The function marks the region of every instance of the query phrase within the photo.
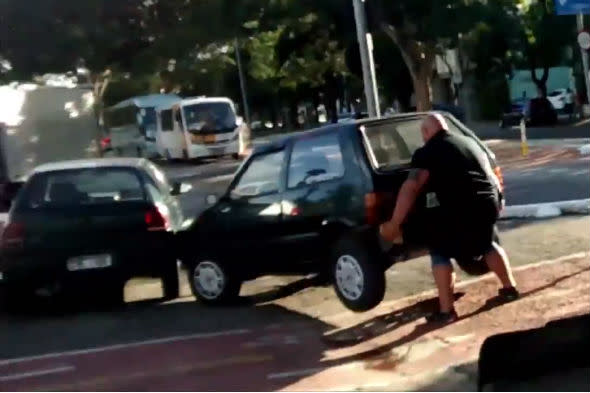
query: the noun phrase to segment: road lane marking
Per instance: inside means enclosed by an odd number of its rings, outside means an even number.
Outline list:
[[[71,366],[63,366],[61,367],[57,367],[49,369],[35,370],[20,373],[4,375],[0,375],[0,382],[7,382],[24,379],[54,374],[70,372],[75,370],[75,367]]]
[[[233,330],[210,333],[201,333],[185,335],[180,335],[129,343],[111,345],[109,346],[89,348],[87,349],[58,352],[8,359],[0,360],[0,366],[4,366],[18,363],[62,357],[82,355],[132,348],[148,345],[152,345],[198,339],[203,339],[235,335],[243,335],[252,332],[248,329],[237,329]]]
[[[227,181],[231,180],[234,176],[234,174],[228,174],[224,175],[220,175],[203,179],[202,181],[206,183],[215,183]]]
[[[170,368],[150,371],[141,371],[123,375],[108,376],[102,376],[77,382],[61,384],[57,385],[45,386],[35,390],[42,391],[62,391],[85,390],[125,390],[115,384],[121,384],[128,383],[146,378],[163,378],[184,375],[196,371],[210,370],[223,367],[269,362],[274,360],[273,355],[249,355],[247,356],[238,356],[224,359],[204,361]],[[118,387],[118,389],[104,389],[113,386]]]

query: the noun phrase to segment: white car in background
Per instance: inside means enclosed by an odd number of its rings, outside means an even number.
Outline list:
[[[548,94],[547,98],[551,103],[555,110],[559,111],[565,109],[565,106],[567,102],[567,96],[568,94],[567,89],[560,88],[555,90]]]

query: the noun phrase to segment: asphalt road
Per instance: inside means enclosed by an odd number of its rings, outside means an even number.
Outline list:
[[[137,300],[120,309],[110,310],[86,304],[65,308],[50,301],[42,302],[19,314],[0,315],[0,390],[275,390],[289,387],[303,389],[307,377],[318,375],[327,367],[353,367],[360,358],[345,348],[334,359],[322,336],[336,328],[356,326],[367,334],[375,334],[372,327],[408,336],[397,339],[384,335],[384,340],[363,346],[369,357],[376,343],[394,349],[425,333],[411,331],[435,301],[421,302],[407,309],[387,308],[398,299],[433,288],[428,261],[423,258],[395,266],[387,274],[388,288],[383,310],[387,310],[385,319],[347,312],[338,301],[330,288],[314,287],[310,280],[295,278],[262,278],[245,285],[243,306],[220,308],[204,307],[185,297],[173,302],[161,303],[156,300]],[[588,217],[534,222],[516,222],[502,226],[502,239],[515,266],[588,250]],[[151,283],[137,283],[127,287],[127,293],[140,291],[143,297],[156,297],[158,292]],[[549,299],[559,299],[561,291],[570,289],[565,282]],[[550,276],[546,280],[556,283],[570,276]],[[379,382],[379,375],[371,374],[371,380],[360,379],[364,382]],[[490,294],[498,287],[495,281],[490,283]],[[532,286],[527,280],[522,286]]]
[[[532,140],[535,139],[552,139],[575,138],[586,138],[590,137],[590,119],[567,124],[562,124],[552,127],[531,127],[527,128],[527,138]],[[501,139],[520,140],[520,127],[507,128],[503,129],[499,127],[497,123],[489,123],[475,123],[468,125],[482,140],[497,139]]]

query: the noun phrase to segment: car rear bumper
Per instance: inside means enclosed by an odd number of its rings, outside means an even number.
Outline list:
[[[159,249],[152,248],[140,250],[118,250],[114,251],[106,250],[93,250],[89,252],[54,252],[18,254],[19,253],[3,254],[0,258],[0,287],[17,287],[21,289],[35,289],[56,283],[67,285],[84,283],[91,284],[99,284],[118,279],[125,280],[136,276],[159,277],[176,264],[176,259],[169,250],[163,252]],[[96,255],[99,254],[111,254],[111,265],[107,267],[93,268],[72,271],[68,269],[67,262],[73,256]]]

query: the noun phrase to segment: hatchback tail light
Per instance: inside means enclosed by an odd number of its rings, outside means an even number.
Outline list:
[[[23,224],[14,222],[9,222],[2,233],[1,240],[1,244],[3,248],[7,247],[11,247],[20,246],[23,244],[25,235],[25,228]]]
[[[500,192],[504,193],[504,180],[502,171],[500,167],[498,166],[497,165],[494,169],[494,173],[496,176],[498,180],[500,188]]]
[[[147,227],[148,231],[164,231],[169,230],[170,226],[168,218],[162,212],[159,208],[153,207],[145,213],[145,223]]]
[[[381,223],[382,219],[382,214],[384,203],[386,200],[385,194],[381,193],[369,193],[365,195],[365,213],[366,219],[368,224],[372,225],[376,225]]]
[[[106,148],[110,147],[111,143],[111,139],[110,137],[106,137],[102,139],[101,140],[100,142],[102,149],[106,149]]]

